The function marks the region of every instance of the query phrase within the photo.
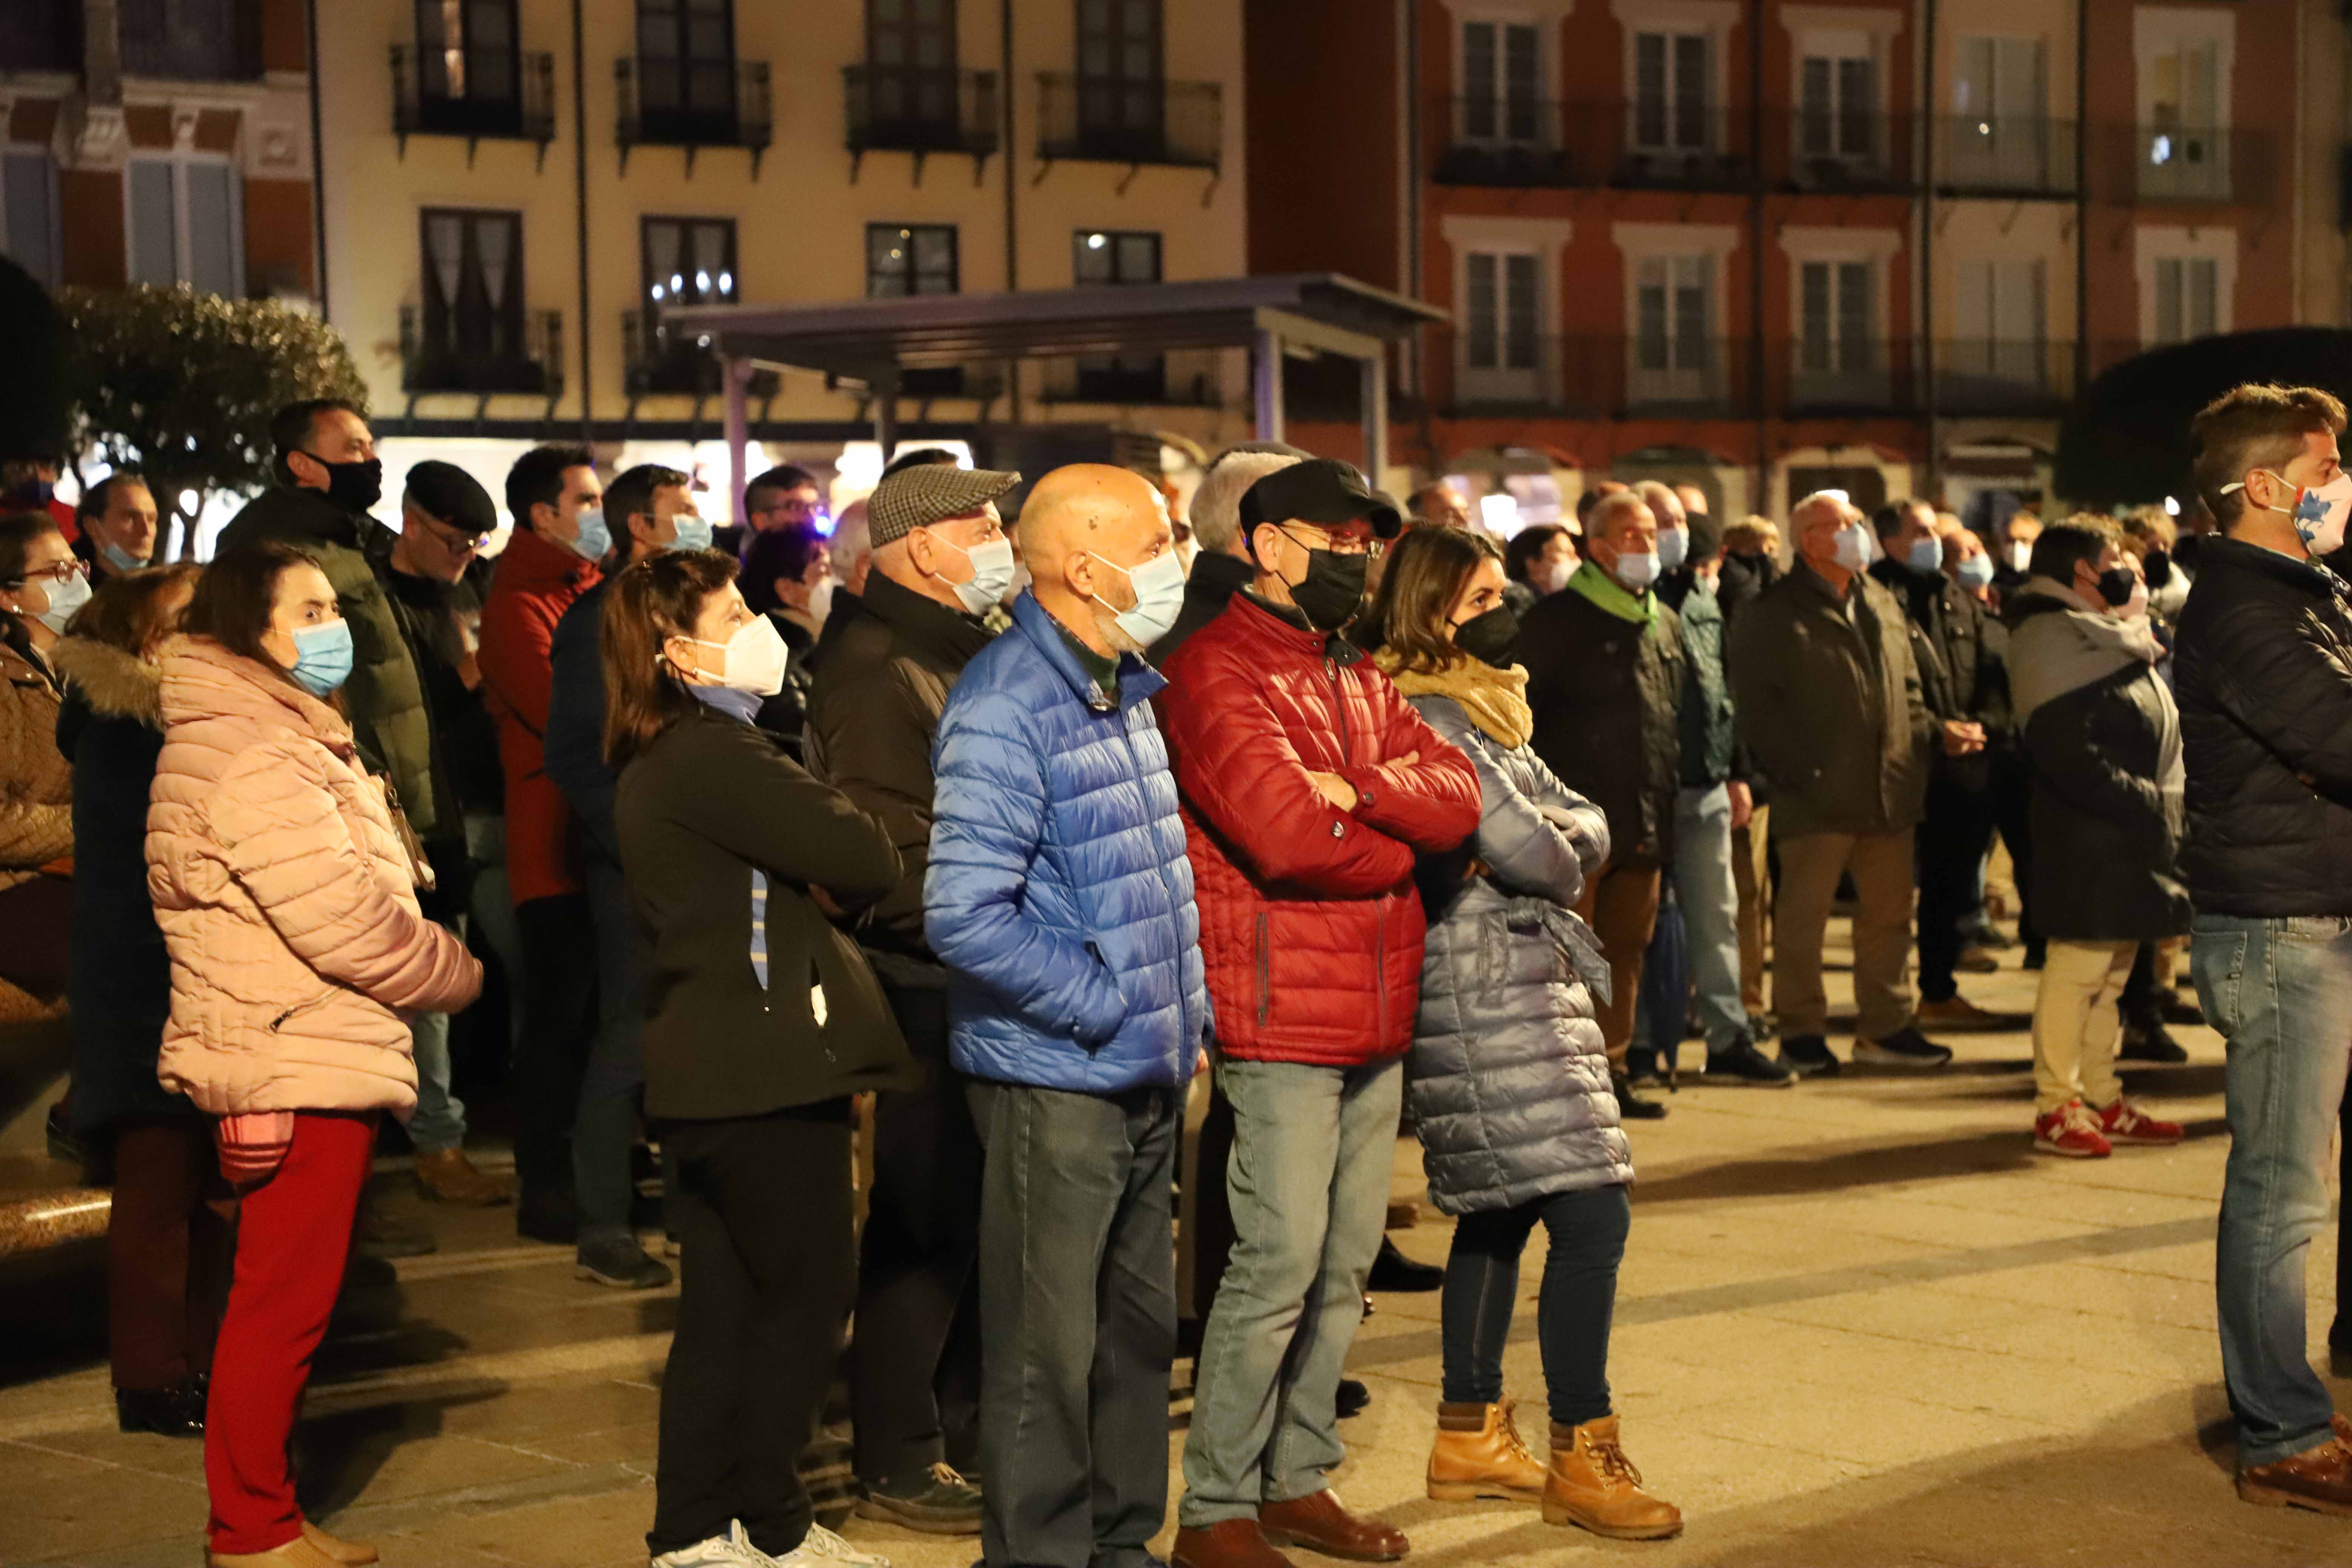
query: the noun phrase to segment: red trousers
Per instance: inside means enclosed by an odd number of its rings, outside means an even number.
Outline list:
[[[359,1198],[370,1170],[376,1123],[374,1113],[297,1112],[292,1142],[283,1164],[266,1181],[242,1192],[233,1282],[215,1348],[206,1420],[205,1462],[211,1510],[209,1549],[218,1554],[257,1554],[275,1550],[299,1535],[301,1521],[287,1449],[311,1363],[340,1290]]]

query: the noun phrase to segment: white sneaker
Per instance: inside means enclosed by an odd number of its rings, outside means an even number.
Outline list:
[[[859,1550],[843,1537],[813,1521],[805,1539],[796,1550],[772,1561],[790,1568],[890,1568],[888,1558]]]
[[[740,1521],[731,1521],[728,1535],[712,1537],[688,1547],[650,1558],[650,1568],[774,1568],[779,1560],[764,1553],[752,1545]]]

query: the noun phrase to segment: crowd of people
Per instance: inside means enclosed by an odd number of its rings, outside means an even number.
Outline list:
[[[155,501],[130,470],[88,488],[71,523],[41,510],[0,520],[0,1003],[70,1005],[73,1127],[113,1183],[110,1346],[121,1426],[204,1439],[214,1564],[373,1563],[302,1516],[287,1443],[352,1247],[396,1257],[434,1244],[365,1200],[381,1121],[403,1123],[425,1196],[512,1209],[520,1237],[571,1246],[580,1278],[625,1290],[683,1283],[661,1394],[654,1565],[883,1564],[818,1522],[800,1469],[845,1346],[862,1513],[980,1543],[996,1567],[1147,1568],[1169,1509],[1168,1372],[1187,1341],[1195,1366],[1173,1558],[1180,1568],[1288,1568],[1286,1548],[1372,1563],[1405,1557],[1408,1537],[1338,1498],[1349,1345],[1382,1270],[1441,1292],[1443,1372],[1428,1495],[1535,1503],[1547,1522],[1642,1540],[1683,1528],[1626,1455],[1607,1359],[1634,1166],[1625,1122],[1664,1116],[1685,1037],[1704,1042],[1704,1082],[1784,1089],[1846,1066],[1932,1072],[1953,1056],[1927,1032],[2001,1025],[1958,987],[1993,965],[2005,900],[2038,984],[2032,1147],[2081,1159],[2184,1136],[2124,1092],[2117,1060],[2180,1061],[2166,1023],[2205,1016],[2228,1037],[2231,1152],[2221,1216],[2220,1328],[2246,1500],[2352,1511],[2352,1435],[2303,1356],[2303,1281],[2352,1047],[2352,600],[2327,568],[2352,505],[2336,400],[2316,390],[2241,387],[2198,417],[2199,530],[2161,512],[2010,519],[1987,540],[1927,503],[1811,496],[1727,527],[1696,486],[1599,481],[1566,520],[1494,541],[1443,485],[1400,507],[1348,464],[1266,442],[1221,454],[1179,522],[1153,479],[1095,464],[1024,479],[910,451],[827,533],[816,479],[788,466],[751,481],[740,531],[702,519],[688,475],[649,464],[605,478],[585,447],[537,447],[505,479],[512,537],[486,563],[499,509],[461,468],[417,464],[388,528],[366,420],[341,402],[298,404],[275,421],[276,482],[229,524],[209,565],[154,563]],[[1382,1242],[1400,1127],[1417,1136],[1453,1252],[1425,1280]],[[1528,1445],[1503,1380],[1520,1258],[1538,1225],[1549,1236],[1537,1311],[1549,1443]],[[514,1178],[469,1157],[452,1022],[511,1082]],[[1853,910],[1853,1044],[1832,1050],[1823,939],[1842,898]],[[657,1170],[663,1245],[639,1211]],[[2186,944],[2200,1007],[2173,983]]]

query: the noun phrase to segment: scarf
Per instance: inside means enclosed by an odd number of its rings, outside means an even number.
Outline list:
[[[1589,560],[1581,563],[1566,586],[1583,596],[1602,611],[1633,624],[1646,626],[1654,620],[1656,610],[1655,595],[1646,591],[1636,597],[1594,563]]]
[[[1507,749],[1515,750],[1528,743],[1532,734],[1532,713],[1525,694],[1529,674],[1522,665],[1500,669],[1466,656],[1435,672],[1403,667],[1396,652],[1384,648],[1373,655],[1373,661],[1406,697],[1437,695],[1457,701],[1478,729]]]
[[[2021,729],[2041,705],[2138,662],[2153,666],[2162,652],[2147,617],[2121,621],[2095,608],[2069,587],[2045,576],[2032,576],[2018,591],[2020,596],[2046,598],[2064,606],[2061,611],[2032,616],[2020,622],[2012,633],[2008,664],[2014,713]]]

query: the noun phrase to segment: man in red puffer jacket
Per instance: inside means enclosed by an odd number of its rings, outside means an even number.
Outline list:
[[[1402,1532],[1346,1511],[1325,1480],[1342,1458],[1334,1400],[1384,1221],[1402,1089],[1401,1058],[1412,1040],[1426,928],[1412,876],[1416,852],[1451,849],[1477,826],[1480,794],[1470,762],[1424,723],[1384,676],[1337,633],[1357,614],[1374,543],[1400,531],[1399,511],[1346,463],[1315,458],[1265,476],[1243,495],[1239,515],[1255,581],[1169,660],[1160,703],[1185,820],[1215,1026],[1216,1070],[1236,1121],[1228,1176],[1236,1240],[1199,1353],[1175,1562],[1181,1568],[1288,1568],[1278,1543],[1359,1560],[1391,1561],[1408,1550]]]

